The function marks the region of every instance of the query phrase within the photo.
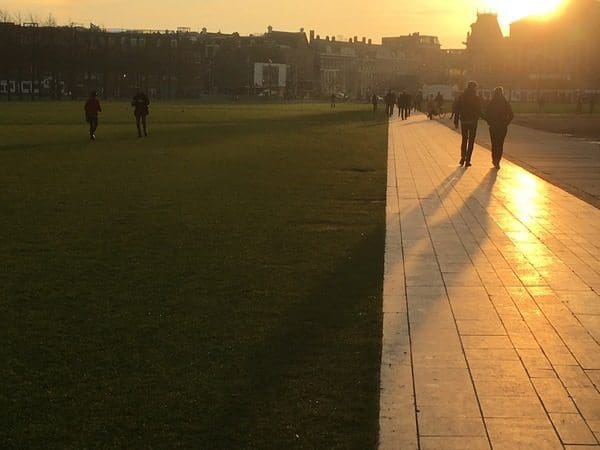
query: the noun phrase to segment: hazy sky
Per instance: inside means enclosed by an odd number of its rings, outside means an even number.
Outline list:
[[[61,24],[76,22],[87,26],[90,22],[110,28],[174,29],[183,26],[196,30],[206,27],[209,31],[238,32],[242,34],[264,32],[269,24],[279,30],[291,31],[298,30],[302,27],[307,31],[313,29],[322,36],[331,35],[348,37],[365,36],[379,42],[381,37],[406,34],[417,31],[423,34],[439,35],[443,48],[461,47],[470,25],[475,19],[477,10],[493,10],[499,13],[504,30],[508,33],[508,22],[520,16],[561,0],[302,0],[168,0],[93,0],[1,0],[0,9],[21,13],[23,20],[27,20],[31,12],[41,21],[51,12]]]

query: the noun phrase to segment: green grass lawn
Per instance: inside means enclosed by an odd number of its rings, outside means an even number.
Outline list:
[[[13,448],[247,448],[368,449],[377,446],[383,252],[385,224],[386,124],[372,116],[368,105],[339,105],[333,112],[328,105],[236,105],[152,104],[148,139],[138,139],[129,106],[122,103],[104,103],[96,142],[88,142],[81,103],[39,103],[0,103],[0,318],[0,449]]]

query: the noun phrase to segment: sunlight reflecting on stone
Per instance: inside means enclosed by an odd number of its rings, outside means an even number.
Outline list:
[[[547,199],[545,195],[546,187],[538,178],[528,173],[519,170],[515,175],[513,183],[506,195],[507,199],[511,205],[515,216],[525,224],[532,224],[542,213],[547,202]]]

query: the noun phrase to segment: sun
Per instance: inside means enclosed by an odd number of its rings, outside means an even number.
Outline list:
[[[565,0],[487,0],[488,7],[492,10],[498,13],[500,22],[507,25],[524,17],[533,15],[538,16],[550,16],[557,11],[565,2]]]

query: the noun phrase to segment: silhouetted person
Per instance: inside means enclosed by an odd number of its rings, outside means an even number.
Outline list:
[[[582,114],[583,102],[581,94],[578,94],[576,104],[576,113],[578,114]]]
[[[378,98],[376,94],[373,94],[371,100],[373,108],[373,112],[376,112],[378,108]]]
[[[406,91],[402,91],[398,98],[398,104],[399,114],[402,120],[406,120],[410,114],[411,102],[410,94],[409,96]]]
[[[138,91],[134,96],[132,100],[131,104],[134,108],[134,114],[136,121],[136,125],[138,133],[138,137],[142,137],[142,126],[143,128],[143,135],[147,137],[147,117],[149,113],[149,106],[150,102],[146,94],[140,91]]]
[[[457,127],[460,120],[462,137],[461,150],[461,158],[459,164],[467,167],[471,166],[471,158],[474,146],[475,138],[477,130],[478,121],[481,115],[481,100],[477,93],[477,83],[474,81],[470,81],[467,86],[464,92],[459,96],[454,121],[455,127]]]
[[[591,94],[590,99],[590,114],[593,114],[595,109],[596,98],[596,94]]]
[[[431,120],[433,120],[433,118],[436,114],[436,103],[434,98],[433,95],[430,95],[427,104],[427,117]]]
[[[458,97],[456,97],[453,102],[451,108],[452,109],[450,119],[452,120],[456,116],[457,110],[458,101]],[[458,124],[455,124],[455,128],[458,128]]]
[[[419,111],[422,111],[423,95],[422,91],[418,91],[418,92],[415,98],[415,109]]]
[[[388,117],[392,117],[394,109],[394,106],[396,102],[396,96],[393,92],[392,90],[389,90],[385,97],[386,109],[386,113]]]
[[[336,97],[334,93],[332,94],[331,95],[331,103],[330,107],[333,108],[337,107],[336,106]]]
[[[544,94],[539,94],[538,97],[538,112],[541,113],[543,112],[545,103],[545,99]]]
[[[412,100],[412,96],[408,93],[404,92],[405,99],[404,100],[404,114],[405,118],[406,118],[410,117],[411,113]]]
[[[437,107],[437,111],[441,111],[442,108],[444,103],[444,98],[439,90],[435,98],[435,102]]]
[[[486,109],[485,118],[489,126],[490,135],[492,147],[492,161],[495,168],[499,169],[501,160],[503,153],[503,146],[507,134],[508,126],[514,118],[514,114],[510,104],[504,95],[504,91],[502,87],[496,87],[493,92],[492,98]]]
[[[86,121],[89,125],[89,136],[91,141],[96,139],[95,135],[98,125],[98,113],[101,112],[101,106],[99,100],[98,100],[96,91],[92,91],[89,96],[84,106]]]

